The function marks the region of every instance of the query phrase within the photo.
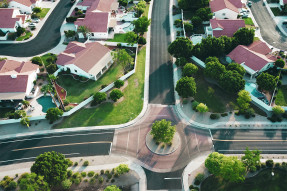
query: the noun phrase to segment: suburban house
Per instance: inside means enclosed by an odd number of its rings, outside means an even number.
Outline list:
[[[42,0],[9,0],[8,3],[9,1],[9,6],[7,7],[12,8],[14,8],[19,9],[22,14],[30,14],[34,11],[32,11],[34,7],[38,7],[40,4]]]
[[[117,0],[84,0],[79,2],[78,2],[76,6],[77,8],[83,10],[81,11],[85,12],[89,10],[89,11],[98,12],[110,12],[108,13],[116,12],[118,8],[119,4]]]
[[[232,37],[235,32],[239,29],[245,27],[245,23],[244,20],[240,19],[232,20],[219,19],[213,18],[215,19],[210,19],[210,26],[209,26],[205,28],[205,32],[206,36],[218,37],[222,36],[226,35],[224,36]]]
[[[58,58],[56,63],[60,71],[64,70],[65,71],[69,70],[73,74],[85,77],[89,79],[97,80],[113,63],[113,59],[111,54],[111,50],[105,46],[97,42],[87,43],[86,44],[77,42],[70,42],[67,47],[65,51],[58,55]]]
[[[16,10],[8,8],[0,8],[0,29],[3,33],[12,32],[16,32],[18,27],[22,27],[23,21],[18,10]]]
[[[274,66],[274,62],[276,61],[276,57],[270,54],[271,53],[271,49],[264,42],[260,41],[256,41],[249,45],[250,46],[239,45],[232,51],[228,54],[226,58],[227,62],[231,63],[233,61],[243,66],[247,73],[250,74],[251,78],[252,78],[262,72]]]
[[[214,0],[210,1],[210,6],[211,10],[214,14],[215,18],[220,19],[237,19],[237,17],[241,10],[243,6],[243,3],[240,1],[242,0]]]
[[[31,63],[30,61],[28,62],[21,62],[10,60],[3,60],[1,61],[0,62],[0,101],[3,100],[22,100],[26,97],[29,97],[32,90],[34,86],[33,82],[37,79],[37,73],[39,73],[39,66]]]

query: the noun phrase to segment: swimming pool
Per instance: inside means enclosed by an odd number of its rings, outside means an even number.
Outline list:
[[[123,22],[123,20],[126,21],[133,21],[137,19],[135,16],[135,13],[134,12],[130,12],[124,15],[120,18]]]
[[[52,100],[51,96],[41,96],[41,97],[37,99],[37,101],[41,106],[42,104],[42,110],[45,114],[49,108],[53,108],[57,106],[52,102]]]
[[[127,32],[133,31],[135,27],[133,26],[135,25],[132,24],[128,25],[128,26],[123,28],[124,31]]]
[[[201,42],[203,38],[201,35],[193,35],[191,38],[191,40],[194,46],[195,45],[201,43]]]
[[[256,89],[256,84],[252,83],[246,83],[245,86],[245,90],[246,90],[252,94],[254,96],[258,98],[258,97],[262,97],[263,95],[263,97],[265,96]]]

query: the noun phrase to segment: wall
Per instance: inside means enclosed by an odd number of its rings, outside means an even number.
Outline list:
[[[76,75],[85,77],[90,79],[92,76],[91,76],[87,73],[78,67],[72,64],[68,65],[62,66],[58,66],[65,71],[69,68],[71,72],[72,73]],[[53,74],[56,76],[56,73]]]
[[[94,33],[90,34],[92,33],[89,33],[89,38],[92,39],[107,39],[108,37],[108,32],[104,33]],[[91,35],[93,34],[94,36]]]
[[[26,91],[26,96],[28,96],[29,95],[31,91],[34,86],[33,81],[37,79],[37,73],[39,73],[39,69],[37,69],[37,71],[30,74],[28,78],[27,86]]]
[[[232,19],[237,19],[237,17],[238,13],[235,12],[226,8],[225,9],[218,11],[214,13],[216,18],[219,19],[227,19],[225,18]],[[223,15],[224,14],[226,15]]]
[[[16,28],[1,28],[1,30],[5,33],[10,32],[14,33],[12,32],[16,32]]]
[[[32,8],[30,7],[28,7],[17,2],[13,1],[12,0],[9,4],[9,8],[19,8],[21,13],[32,13]]]
[[[274,63],[269,63],[265,65],[258,73],[264,72],[266,70],[274,66]]]

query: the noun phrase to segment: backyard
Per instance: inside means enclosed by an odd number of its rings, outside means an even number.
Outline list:
[[[142,48],[139,52],[137,60],[136,73],[128,79],[128,86],[123,90],[124,96],[124,101],[117,103],[104,103],[95,108],[86,108],[79,111],[68,117],[64,118],[62,122],[54,126],[54,128],[65,128],[87,126],[110,125],[120,124],[125,123],[133,119],[138,116],[142,109],[143,105],[144,88],[145,66],[145,62],[146,48]]]
[[[278,105],[283,106],[287,106],[287,86],[285,85],[280,87],[276,96],[275,104]]]
[[[282,14],[281,15],[281,10],[277,7],[271,7],[271,11],[273,12],[274,16],[281,16]]]
[[[223,182],[223,180],[219,178],[212,176],[209,177],[202,183],[201,188],[202,191],[235,191],[280,191],[287,190],[287,176],[286,171],[278,169],[274,168],[276,169],[265,169],[260,172],[255,176],[251,178],[246,179],[244,182],[240,183],[233,183]],[[274,176],[271,175],[271,172],[274,172]]]
[[[113,39],[109,39],[106,41],[111,42],[124,42],[122,43],[126,42],[125,39],[126,34],[115,34]]]

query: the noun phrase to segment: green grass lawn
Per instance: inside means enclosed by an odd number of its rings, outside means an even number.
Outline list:
[[[26,39],[26,38],[30,38],[32,35],[33,34],[29,31],[27,31],[24,36],[21,36],[16,39],[16,41],[22,41]]]
[[[258,37],[254,37],[254,41],[259,41],[260,39]]]
[[[39,17],[37,18],[43,19],[49,11],[51,9],[49,8],[42,8],[40,13],[35,14]]]
[[[251,178],[246,179],[243,183],[232,183],[224,182],[220,179],[213,176],[208,177],[202,184],[201,187],[201,191],[286,191],[287,189],[287,176],[286,171],[275,168],[276,169],[265,169],[255,176]],[[271,175],[272,170],[274,172],[274,176]]]
[[[274,16],[280,16],[281,14],[281,12],[279,8],[277,7],[271,7],[272,13],[273,11]]]
[[[116,65],[114,64],[107,72],[103,74],[103,75],[98,81],[90,80],[86,82],[81,82],[78,80],[73,79],[73,77],[68,75],[60,75],[57,81],[58,84],[67,90],[68,94],[67,95],[67,99],[72,103],[79,103],[83,101],[84,99],[89,97],[93,94],[100,90],[101,86],[104,85],[108,85],[124,75],[123,70],[121,65]]]
[[[70,116],[65,118],[62,122],[56,125],[55,128],[65,128],[87,126],[110,125],[120,124],[125,123],[133,119],[138,116],[141,111],[143,106],[144,88],[145,58],[146,52],[146,48],[143,48],[139,53],[137,62],[136,73],[128,79],[128,86],[124,90],[124,99],[122,102],[113,104],[114,103],[104,103],[96,108],[82,109]]]
[[[47,53],[49,54],[46,54],[42,56],[41,57],[42,61],[45,66],[48,66],[49,64],[46,60],[50,57],[52,57],[51,53]]]
[[[243,18],[243,19],[245,23],[245,25],[249,25],[254,26],[254,24],[251,18]]]
[[[287,106],[287,86],[285,85],[283,86],[281,86],[278,91],[275,102],[276,105],[285,106]]]
[[[145,4],[147,5],[144,12],[142,16],[144,16],[148,17],[148,15],[150,4]]]
[[[113,39],[109,39],[106,41],[111,42],[124,42],[122,43],[126,42],[125,39],[125,34],[115,34]]]
[[[12,111],[12,112],[16,111],[12,108],[0,108],[0,118],[4,118],[6,114]]]

